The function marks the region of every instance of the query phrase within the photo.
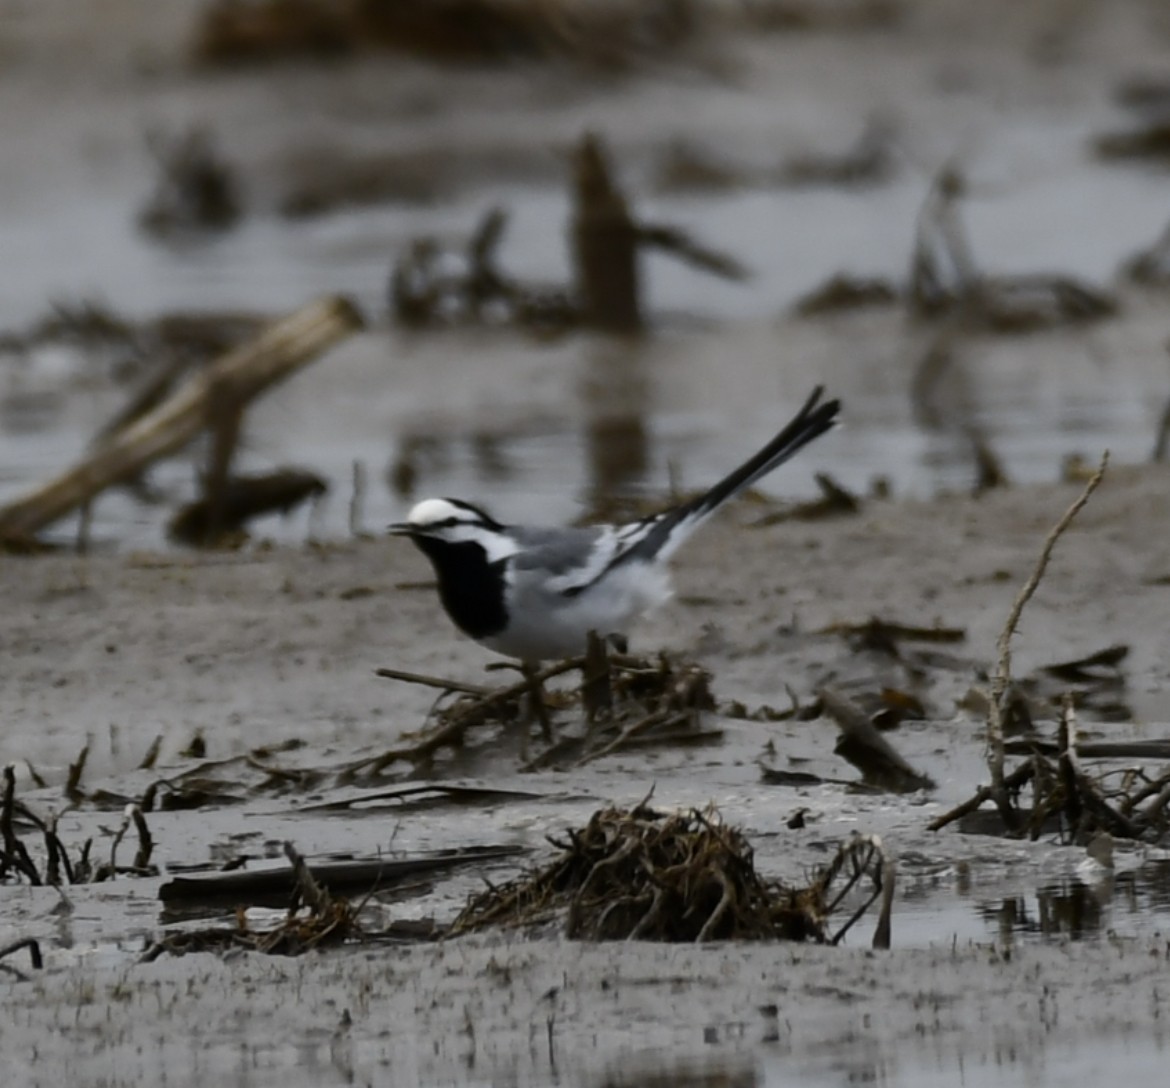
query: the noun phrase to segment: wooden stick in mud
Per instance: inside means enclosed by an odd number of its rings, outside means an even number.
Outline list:
[[[241,404],[310,361],[361,326],[361,318],[351,303],[339,297],[318,299],[265,329],[254,339],[233,350],[190,379],[155,408],[108,439],[79,464],[0,509],[0,537],[27,538],[81,505],[109,486],[134,475],[155,460],[183,448],[208,425],[214,405],[223,403],[225,396]]]
[[[818,692],[826,713],[834,720],[841,733],[835,752],[862,772],[865,783],[880,789],[893,792],[908,792],[920,789],[932,789],[936,786],[929,777],[915,770],[877,729],[863,710],[841,692],[829,686],[823,686]]]
[[[639,332],[644,326],[638,258],[639,247],[655,246],[706,272],[737,281],[748,278],[749,270],[736,258],[698,243],[685,231],[668,225],[639,223],[625,195],[614,176],[604,143],[598,134],[590,132],[583,137],[574,154],[573,213],[570,234],[576,291],[587,325],[619,334]]]
[[[639,230],[624,195],[614,179],[602,140],[595,133],[587,133],[576,151],[574,166],[574,209],[571,234],[577,292],[583,305],[587,322],[594,327],[621,333],[636,332],[643,327],[637,257]]]

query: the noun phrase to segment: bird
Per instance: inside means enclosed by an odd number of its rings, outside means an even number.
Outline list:
[[[542,662],[573,657],[584,652],[591,631],[603,638],[625,635],[630,622],[667,600],[671,592],[667,562],[680,546],[722,504],[768,474],[836,424],[840,406],[838,399],[822,400],[823,387],[817,386],[797,414],[759,451],[701,495],[641,519],[617,526],[553,527],[502,524],[477,505],[455,498],[426,498],[412,506],[406,521],[389,526],[389,534],[409,538],[431,562],[436,576],[441,604],[458,629],[487,649],[520,662],[527,675]]]

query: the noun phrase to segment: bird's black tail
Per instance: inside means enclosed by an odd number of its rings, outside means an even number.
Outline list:
[[[821,403],[823,387],[817,386],[795,417],[763,448],[704,494],[659,516],[641,539],[614,560],[610,567],[626,562],[669,556],[687,536],[721,504],[774,470],[805,446],[835,425],[840,407],[840,400],[834,399]]]

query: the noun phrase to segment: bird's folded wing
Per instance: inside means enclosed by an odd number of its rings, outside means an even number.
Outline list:
[[[589,583],[599,575],[625,546],[613,528],[607,525],[575,528],[514,527],[510,530],[521,547],[511,559],[512,570],[519,576],[529,575],[543,579],[549,592],[561,593]]]
[[[595,528],[596,536],[587,552],[581,553],[575,565],[565,568],[549,581],[547,588],[568,597],[577,596],[585,589],[601,580],[627,552],[645,538],[660,518],[655,517],[617,527],[601,526]]]

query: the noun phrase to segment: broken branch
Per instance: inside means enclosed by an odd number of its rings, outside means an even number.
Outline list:
[[[155,408],[117,432],[80,463],[0,509],[0,536],[27,538],[77,508],[114,483],[139,474],[150,462],[179,450],[197,436],[208,422],[210,406],[228,390],[241,404],[306,363],[362,325],[360,317],[350,301],[332,296],[314,302],[273,324],[249,342],[233,350],[193,377]]]

